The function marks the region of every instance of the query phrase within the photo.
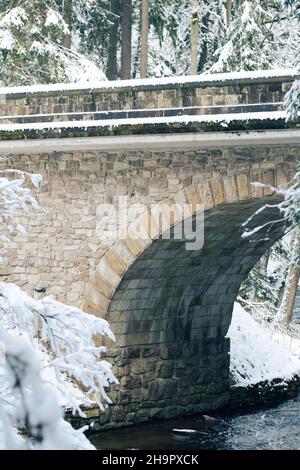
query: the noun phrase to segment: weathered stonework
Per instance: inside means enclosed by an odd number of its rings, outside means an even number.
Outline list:
[[[0,97],[0,143],[10,158],[0,162],[0,169],[11,168],[42,174],[43,182],[37,197],[41,208],[32,215],[21,214],[16,221],[28,228],[28,235],[11,235],[15,244],[4,257],[0,272],[1,279],[19,284],[32,295],[38,295],[34,289],[43,288],[59,300],[82,308],[109,321],[117,339],[116,344],[108,343],[108,354],[120,383],[110,393],[114,405],[101,415],[98,423],[106,427],[121,426],[156,418],[168,418],[215,409],[229,403],[229,341],[226,336],[239,287],[262,254],[283,234],[279,223],[271,226],[268,240],[260,234],[250,242],[241,238],[241,224],[257,209],[275,198],[270,189],[250,185],[254,181],[273,186],[285,186],[293,179],[299,159],[299,130],[289,128],[281,113],[283,98],[295,76],[289,75],[282,77],[215,80],[216,83],[185,80],[181,83],[153,84],[81,90],[12,93],[8,89]],[[170,215],[167,209],[175,204],[190,204],[184,219],[194,221],[202,206],[205,210],[205,243],[202,249],[191,251],[185,249],[186,240],[164,239],[162,232],[176,229],[183,216],[177,211]],[[120,197],[127,197],[129,216],[126,236],[112,237],[112,217],[107,217],[100,210],[103,204],[111,204],[118,210]],[[210,122],[210,114],[252,113],[242,124],[233,119],[226,129],[221,123]],[[140,117],[164,117],[183,116],[182,120],[145,124],[140,123]],[[149,212],[150,205],[157,203],[164,207],[164,228],[160,227],[159,218]],[[176,133],[177,144],[180,135],[185,136],[190,143],[181,151],[171,140]],[[213,130],[222,132],[222,144],[215,144]],[[210,144],[204,144],[193,138],[209,134]],[[280,129],[284,135],[273,142],[278,131],[274,130],[265,135],[264,129]],[[267,110],[271,115],[256,121],[256,113]],[[209,115],[207,120],[188,120],[191,115]],[[74,120],[77,127],[60,127],[61,122]],[[255,220],[259,224],[264,217],[277,217],[271,211]],[[137,226],[147,237],[134,237]],[[81,151],[74,151],[73,140],[80,143]],[[41,124],[42,130],[29,128],[31,123]],[[144,209],[133,212],[135,204],[142,204]],[[101,136],[99,138],[75,139],[81,136]],[[118,123],[105,125],[107,120],[118,119]],[[247,132],[227,132],[244,128]],[[59,143],[55,152],[50,145]],[[127,136],[124,141],[115,135]],[[92,409],[90,419],[97,415]],[[124,124],[131,117],[133,122]],[[148,137],[147,146],[142,143]]]
[[[172,83],[172,78],[167,84],[148,84],[131,86],[119,84],[117,88],[109,87],[86,89],[39,92],[11,92],[0,98],[0,122],[35,122],[37,115],[41,115],[38,122],[59,121],[65,120],[64,113],[72,120],[80,119],[84,120],[97,119],[114,119],[144,117],[174,116],[185,110],[185,114],[198,115],[229,112],[266,111],[277,109],[282,109],[282,101],[294,78],[290,75],[283,77],[258,78],[231,79],[217,81],[217,74],[214,82],[197,81],[182,83]],[[213,105],[214,109],[210,109]]]
[[[269,407],[289,399],[296,398],[299,392],[300,379],[297,375],[288,381],[284,382],[280,379],[275,379],[270,382],[260,382],[256,384],[245,387],[231,386],[229,390],[229,398],[225,408],[220,410],[222,417],[222,412],[228,412],[228,410],[240,411],[246,408]],[[127,421],[120,422],[109,420],[109,413],[103,413],[97,408],[85,410],[86,418],[71,415],[71,413],[66,413],[66,419],[77,429],[87,425],[91,426],[88,433],[93,434],[98,432],[129,425]],[[139,422],[135,413],[130,413],[131,417],[131,424],[135,424]],[[199,407],[199,413],[208,412],[212,411],[211,405],[207,404],[209,406],[207,409]],[[160,420],[164,414],[152,413],[152,419],[155,419],[156,414]],[[147,421],[150,419],[148,415]],[[172,413],[169,414],[172,418]]]
[[[97,207],[104,202],[118,204],[118,196],[124,195],[129,197],[129,206],[139,203],[147,205],[163,201],[166,205],[179,201],[203,203],[206,209],[222,204],[254,197],[263,197],[269,191],[250,187],[250,181],[259,181],[274,185],[284,185],[294,176],[298,152],[298,148],[242,148],[171,153],[165,152],[135,152],[115,154],[102,153],[84,154],[51,154],[10,156],[7,162],[0,162],[0,168],[14,168],[43,175],[43,184],[37,195],[41,209],[29,217],[23,215],[17,220],[28,227],[28,237],[20,234],[15,237],[16,246],[5,259],[1,271],[2,277],[8,274],[11,281],[23,285],[32,295],[36,287],[45,287],[48,294],[54,294],[59,300],[81,305],[84,299],[92,304],[92,309],[97,307],[99,315],[105,313],[107,303],[102,307],[100,299],[104,297],[110,299],[123,274],[145,247],[145,241],[124,240],[117,243],[113,239],[99,240],[99,232],[103,236],[101,221],[97,215]],[[109,270],[105,280],[104,269],[107,260],[114,274]],[[93,297],[100,297],[93,302]],[[120,266],[116,266],[118,259]]]
[[[251,243],[241,240],[241,223],[262,204],[271,191],[250,186],[252,180],[274,185],[285,185],[294,175],[299,151],[299,147],[280,147],[205,149],[179,153],[137,151],[128,153],[58,154],[24,155],[13,156],[0,167],[13,167],[33,173],[41,173],[44,179],[38,198],[42,209],[29,218],[22,215],[18,221],[28,226],[28,237],[21,235],[15,236],[16,247],[9,252],[1,269],[2,279],[22,285],[32,296],[36,287],[44,287],[59,300],[83,307],[86,311],[107,318],[117,338],[116,346],[108,343],[109,355],[121,384],[110,392],[115,405],[101,416],[101,422],[107,425],[122,425],[154,418],[164,418],[205,411],[223,406],[228,402],[229,341],[225,337],[231,318],[232,307],[240,285],[251,268],[268,247],[281,235],[280,229],[274,226],[272,242]],[[97,219],[97,207],[104,202],[113,202],[116,195],[129,196],[129,206],[141,201],[145,206],[158,201],[167,206],[176,202],[203,204],[206,210],[205,243],[203,250],[186,252],[183,241],[157,239],[157,230],[146,240],[125,239],[101,241],[98,237],[103,221]],[[143,214],[129,223],[134,225],[142,219],[147,228],[147,217]]]

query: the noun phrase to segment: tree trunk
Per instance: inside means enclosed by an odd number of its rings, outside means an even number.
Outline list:
[[[268,273],[268,266],[270,255],[270,251],[269,251],[261,258],[260,263],[261,267],[265,275],[269,274]]]
[[[115,18],[113,23],[110,29],[109,40],[108,54],[107,69],[107,78],[110,80],[116,80],[118,75],[117,66],[117,55],[118,39],[119,19]],[[111,12],[116,15],[119,15],[119,0],[111,0]]]
[[[142,27],[141,50],[141,54],[140,77],[142,78],[147,78],[148,72],[148,48],[149,26],[149,0],[142,0]]]
[[[198,0],[192,0],[192,10],[191,33],[191,74],[193,75],[197,74],[198,64],[198,40],[199,28],[198,5]]]
[[[69,29],[69,33],[65,36],[64,42],[64,46],[69,49],[71,49],[71,43],[72,23],[73,4],[73,0],[64,0],[64,8],[63,13],[64,19],[67,24]]]
[[[200,50],[200,55],[198,64],[198,68],[197,72],[201,72],[204,70],[208,57],[208,44],[206,39],[205,38],[205,33],[208,31],[209,27],[210,16],[210,12],[209,12],[203,16],[202,20],[202,24],[200,28],[200,34],[201,34],[203,38],[201,52]]]
[[[125,80],[131,78],[131,71],[132,49],[131,44],[132,22],[132,0],[123,0],[122,5],[122,38],[121,61],[121,79]]]
[[[140,66],[141,46],[141,21],[138,21],[137,27],[138,29],[138,35],[136,45],[136,47],[133,60],[132,74],[134,79],[137,78],[137,77],[140,72]]]
[[[226,5],[226,14],[227,30],[231,24],[232,20],[232,0],[227,0]]]
[[[278,316],[278,323],[287,328],[292,319],[295,302],[296,295],[298,287],[300,276],[300,261],[299,257],[300,251],[300,230],[298,230],[294,238],[293,243],[292,254],[293,266],[290,267],[287,277],[282,300]]]

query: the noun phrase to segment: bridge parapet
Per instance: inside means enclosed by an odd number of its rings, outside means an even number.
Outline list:
[[[66,84],[43,86],[4,88],[0,89],[0,130],[5,132],[21,130],[48,129],[75,129],[94,129],[92,135],[106,135],[108,127],[116,129],[119,125],[128,125],[131,129],[124,133],[143,133],[142,127],[146,125],[166,125],[175,124],[177,128],[188,123],[201,124],[202,130],[210,130],[206,125],[211,122],[262,120],[280,121],[280,126],[284,127],[283,99],[297,73],[293,70],[287,70],[206,75],[187,77],[109,82],[86,85]],[[139,130],[135,126],[141,124]]]

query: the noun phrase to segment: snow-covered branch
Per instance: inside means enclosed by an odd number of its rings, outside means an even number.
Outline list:
[[[62,408],[68,408],[84,417],[83,408],[97,404],[102,410],[111,402],[107,394],[108,387],[113,383],[118,383],[112,372],[111,365],[100,357],[106,352],[105,347],[95,345],[104,337],[116,340],[106,321],[87,314],[76,308],[62,304],[49,297],[35,301],[14,284],[0,284],[0,448],[26,449],[25,448],[49,449],[72,448],[92,448],[82,432],[75,431],[63,418]],[[36,200],[25,185],[28,178],[34,187],[38,187],[41,181],[41,176],[8,169],[0,174],[0,214],[3,232],[13,230],[13,218],[17,210],[31,210],[38,207]],[[2,242],[10,239],[3,235]]]
[[[269,186],[264,186],[282,196],[284,200],[276,204],[266,204],[255,212],[243,225],[246,229],[242,235],[243,238],[251,238],[254,234],[259,232],[263,229],[268,228],[275,224],[280,223],[285,225],[285,231],[289,232],[299,226],[300,222],[300,171],[295,176],[292,182],[288,188],[273,188]],[[278,217],[259,226],[255,226],[254,228],[249,228],[250,222],[254,222],[256,217],[263,213],[271,210],[272,209],[278,209],[279,213]],[[261,184],[259,183],[253,183],[256,186]]]

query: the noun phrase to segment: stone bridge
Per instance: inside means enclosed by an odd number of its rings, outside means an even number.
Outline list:
[[[260,257],[282,234],[282,226],[272,223],[265,232],[253,236],[251,242],[241,238],[242,224],[257,208],[277,200],[268,187],[252,186],[251,181],[273,186],[286,186],[294,176],[299,156],[300,128],[286,123],[282,102],[295,77],[293,71],[285,70],[275,72],[227,74],[125,82],[110,82],[86,86],[62,85],[0,89],[0,154],[9,157],[0,163],[1,169],[13,168],[43,175],[43,183],[37,195],[41,208],[32,215],[21,214],[17,220],[28,228],[28,235],[14,234],[14,246],[3,260],[0,279],[19,284],[33,296],[39,287],[64,302],[78,306],[109,321],[117,339],[116,345],[109,343],[109,355],[121,384],[111,394],[115,404],[99,417],[103,426],[124,425],[153,418],[164,418],[212,410],[227,404],[229,393],[229,341],[226,336],[239,287]],[[198,210],[205,208],[204,247],[187,251],[185,235],[180,238],[163,236],[169,231],[173,234],[183,219],[197,227]],[[120,210],[120,196],[129,206],[129,217],[125,227],[118,226],[118,236],[112,232],[112,218],[102,211],[104,203]],[[255,224],[277,219],[275,210],[256,217]],[[149,210],[152,204],[158,204],[163,212],[157,216]],[[189,207],[184,215],[175,209],[183,204]]]

